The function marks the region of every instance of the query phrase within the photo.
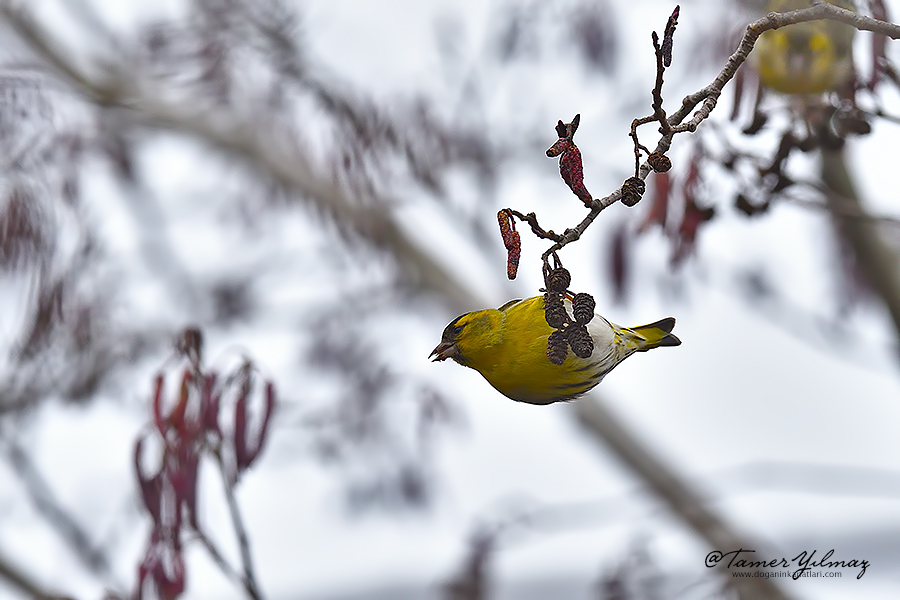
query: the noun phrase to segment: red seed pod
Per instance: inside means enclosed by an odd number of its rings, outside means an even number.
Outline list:
[[[715,207],[701,207],[696,202],[695,197],[692,195],[685,198],[685,205],[681,224],[678,229],[675,247],[671,261],[672,265],[676,266],[694,251],[698,232],[701,226],[715,217]]]
[[[203,335],[199,328],[195,327],[188,327],[182,331],[179,337],[176,341],[176,349],[190,360],[193,365],[198,366],[202,358]]]
[[[628,226],[624,222],[616,228],[610,242],[610,247],[607,253],[609,275],[613,286],[614,299],[616,303],[622,304],[627,297],[630,271],[630,256],[632,244],[632,239],[628,231]]]
[[[166,426],[165,419],[162,413],[162,399],[164,384],[164,376],[160,373],[156,379],[153,404],[154,418],[157,429],[161,436],[165,437],[167,427]]]
[[[521,252],[521,245],[519,233],[514,231],[514,242],[512,247],[508,248],[508,254],[507,271],[508,279],[512,280],[516,278]]]
[[[162,496],[162,487],[161,472],[151,477],[145,477],[141,465],[141,458],[142,454],[144,437],[140,436],[136,442],[134,452],[134,466],[144,504],[151,516],[155,524],[161,524],[162,516],[161,510]]]
[[[267,437],[269,423],[275,407],[276,395],[274,384],[267,382],[264,389],[264,395],[265,405],[255,444],[251,444],[249,440],[249,417],[248,412],[249,388],[243,388],[235,406],[234,433],[234,445],[236,464],[238,474],[251,466],[261,452]]]
[[[653,226],[658,225],[665,231],[668,209],[668,204],[672,189],[672,179],[666,172],[653,176],[654,190],[653,203],[650,210],[638,227],[637,233],[641,234]]]
[[[672,59],[673,37],[676,28],[680,10],[680,6],[677,5],[668,20],[664,33],[664,37],[661,49],[663,56],[663,63],[665,67],[671,66]]]
[[[247,449],[245,458],[247,467],[251,466],[259,456],[262,450],[267,437],[269,423],[275,407],[276,399],[276,394],[273,382],[266,382],[265,389],[265,407],[263,415],[262,423],[260,424],[255,446]]]
[[[508,251],[507,274],[509,279],[513,280],[516,276],[521,253],[521,243],[520,234],[516,231],[514,220],[508,209],[503,209],[498,212],[497,216],[501,234],[505,247]]]
[[[559,138],[569,138],[568,131],[569,128],[567,126],[562,120],[558,120],[556,127],[555,125],[555,130]],[[580,114],[575,117],[580,119]]]
[[[186,426],[185,419],[193,385],[194,379],[193,374],[187,369],[185,369],[183,375],[180,391],[180,396],[177,404],[170,413],[167,419],[168,424],[182,434],[186,433]]]
[[[515,228],[513,219],[507,209],[503,209],[498,211],[497,215],[501,236],[504,242],[504,245],[508,247],[508,240],[510,240],[511,233]]]
[[[216,373],[212,373],[204,377],[204,381],[201,402],[201,420],[202,426],[206,431],[214,433],[218,436],[221,436],[221,431],[218,422],[221,394],[216,385],[217,381],[217,377]]]
[[[575,195],[585,203],[589,203],[592,199],[591,195],[584,185],[583,180],[583,170],[582,157],[579,149],[574,143],[570,143],[569,148],[563,153],[559,163],[560,173],[564,181]]]
[[[236,466],[238,473],[246,468],[249,464],[248,458],[249,454],[247,446],[247,424],[248,420],[247,401],[247,394],[241,394],[238,399],[235,406],[234,423],[234,446]]]
[[[197,497],[197,479],[200,455],[192,451],[187,453],[177,470],[170,474],[171,484],[176,497],[176,501],[186,508],[189,523],[196,528],[198,524],[196,501]]]
[[[167,550],[167,560],[159,560],[153,564],[151,572],[159,597],[165,600],[175,600],[184,592],[186,580],[184,563],[181,554],[173,548]]]
[[[551,158],[558,156],[562,154],[568,150],[573,144],[571,140],[564,137],[560,137],[546,152],[546,155]]]

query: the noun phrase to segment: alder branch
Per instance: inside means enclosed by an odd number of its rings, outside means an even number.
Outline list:
[[[665,70],[671,64],[672,56],[673,38],[678,16],[680,12],[680,6],[676,6],[668,21],[662,45],[660,45],[657,33],[653,31],[652,38],[656,61],[656,82],[651,94],[653,113],[648,116],[636,119],[632,123],[630,135],[634,143],[635,163],[635,176],[639,176],[640,154],[641,150],[650,156],[651,152],[639,142],[637,131],[639,126],[655,121],[659,122],[660,126],[659,132],[665,135],[672,135],[672,128],[667,119],[663,103],[662,89]]]
[[[535,213],[533,212],[525,214],[513,209],[506,209],[509,213],[517,218],[521,221],[528,223],[533,233],[540,239],[549,239],[553,241],[558,242],[563,238],[551,230],[544,230],[539,224]]]
[[[7,19],[37,53],[45,57],[53,68],[89,98],[99,104],[121,107],[140,115],[150,124],[180,132],[188,132],[218,148],[245,158],[289,188],[300,192],[311,202],[333,214],[336,220],[356,227],[375,245],[393,254],[399,262],[417,275],[419,285],[436,292],[450,307],[468,310],[474,305],[484,304],[479,293],[462,285],[410,240],[388,211],[355,206],[344,192],[329,179],[317,174],[293,142],[273,130],[260,130],[248,122],[217,119],[207,110],[168,101],[157,94],[150,83],[140,85],[121,74],[97,82],[75,67],[67,53],[58,50],[47,35],[23,13],[7,6],[3,11]],[[680,516],[709,540],[714,534],[730,540],[741,539],[724,520],[690,517],[699,513],[715,516],[711,508],[705,506],[702,495],[679,479],[671,468],[645,449],[636,436],[604,407],[592,430]],[[794,14],[792,22],[822,18],[833,18],[866,29],[897,38],[900,30],[884,22],[866,23],[866,18],[854,13],[836,14],[837,7],[820,4],[808,9],[769,17],[750,25],[739,48],[713,83],[684,99],[680,108],[666,120],[674,128],[680,126],[699,103],[704,103],[682,130],[693,131],[712,111],[723,88],[746,58],[759,35],[764,31],[788,24],[787,15]],[[580,224],[560,236],[558,249],[578,238],[601,211],[623,197],[621,188],[605,198],[591,201],[589,216]],[[664,153],[671,145],[671,137],[662,136],[656,150]],[[640,170],[642,180],[648,176],[650,169],[645,163]],[[575,405],[575,409],[593,400],[585,399]],[[775,586],[760,579],[758,585]],[[776,592],[766,598],[784,597]]]
[[[699,90],[684,97],[680,108],[669,116],[660,127],[660,138],[656,147],[650,154],[663,155],[670,149],[674,136],[680,133],[693,133],[712,113],[726,84],[734,78],[740,66],[746,62],[758,39],[764,32],[799,23],[827,19],[845,23],[857,29],[885,35],[893,39],[900,39],[900,26],[853,12],[819,0],[812,0],[814,5],[810,7],[782,13],[773,12],[762,18],[749,24],[737,48],[727,60],[726,64],[710,84]],[[557,252],[570,243],[578,240],[603,210],[625,197],[627,191],[623,185],[606,197],[592,200],[588,205],[589,212],[579,224],[565,231],[559,240],[544,253],[544,258]],[[664,65],[657,51],[657,84],[653,92],[653,116],[640,118],[641,124],[656,121],[663,112],[661,90]],[[646,179],[653,169],[646,159],[640,166],[636,176],[642,180]],[[661,100],[657,106],[657,90]],[[636,132],[633,137],[637,147]]]

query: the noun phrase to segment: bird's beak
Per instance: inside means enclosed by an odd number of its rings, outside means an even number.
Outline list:
[[[458,349],[454,342],[442,341],[432,352],[429,356],[429,358],[434,357],[432,361],[442,361],[453,357],[458,353]]]

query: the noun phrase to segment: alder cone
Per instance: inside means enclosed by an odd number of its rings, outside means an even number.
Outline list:
[[[589,358],[593,351],[594,346],[593,341],[586,327],[582,325],[570,328],[568,332],[568,342],[571,347],[574,354],[578,357],[584,359]]]
[[[549,326],[555,329],[560,329],[569,321],[569,317],[566,311],[561,295],[554,293],[546,293],[544,296],[545,305],[544,303],[545,319]]]
[[[593,319],[596,302],[590,294],[584,293],[579,293],[574,296],[572,301],[574,318],[577,324],[581,325],[585,325]]]
[[[565,333],[560,330],[555,330],[548,338],[547,357],[553,364],[560,365],[564,362],[568,352],[568,344]]]
[[[553,269],[547,276],[545,282],[546,287],[549,292],[564,293],[568,288],[571,283],[571,275],[567,269],[560,267],[561,268]]]

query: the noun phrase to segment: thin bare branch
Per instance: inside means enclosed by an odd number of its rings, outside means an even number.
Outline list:
[[[394,256],[409,278],[434,294],[455,311],[470,310],[486,302],[478,296],[465,293],[452,274],[414,241],[395,219],[393,212],[382,209],[394,202],[386,197],[365,205],[355,201],[337,181],[314,167],[294,136],[274,123],[267,127],[221,108],[216,110],[195,103],[175,101],[160,95],[158,82],[141,80],[140,74],[119,69],[107,71],[103,78],[92,78],[77,66],[72,59],[24,9],[13,8],[7,3],[0,6],[0,12],[24,40],[59,74],[89,99],[102,106],[117,106],[131,111],[148,126],[189,134],[246,161],[272,177],[287,189],[292,190],[340,223],[351,227],[376,247]]]
[[[60,595],[51,593],[45,590],[31,578],[31,576],[26,574],[17,566],[12,564],[10,560],[0,553],[0,579],[12,587],[26,596],[35,600],[72,600],[68,596]]]
[[[193,529],[195,537],[204,547],[221,572],[234,582],[242,586],[245,585],[243,577],[227,560],[212,540],[206,534],[202,529]]]
[[[483,305],[478,293],[463,286],[410,239],[388,211],[358,206],[331,180],[317,173],[293,140],[287,139],[276,130],[263,128],[240,119],[220,118],[206,109],[169,101],[155,92],[151,82],[142,82],[119,74],[97,81],[85,75],[71,61],[68,55],[49,42],[51,38],[22,13],[7,6],[4,10],[6,17],[27,42],[79,90],[94,101],[125,107],[143,117],[149,124],[191,134],[225,151],[245,158],[289,188],[298,191],[311,202],[333,214],[336,220],[353,225],[377,246],[384,248],[416,276],[419,284],[438,293],[449,306],[466,310],[475,305]],[[606,408],[590,398],[574,404],[579,419],[599,437],[663,499],[672,510],[716,546],[739,548],[744,537],[706,505],[701,494],[686,484],[655,456]],[[895,38],[900,37],[899,27],[818,2],[814,7],[779,15],[774,13],[750,25],[739,47],[711,84],[684,98],[681,107],[666,119],[673,132],[660,138],[656,151],[662,153],[668,150],[675,132],[693,131],[713,110],[724,87],[747,58],[760,34],[767,30],[814,19],[829,18]],[[580,237],[601,211],[623,197],[621,188],[604,198],[591,201],[588,216],[577,226],[564,232],[547,253],[551,254]],[[784,594],[771,582],[761,579],[747,579],[737,582],[757,591],[755,598],[785,598]],[[651,168],[645,162],[639,173],[642,179],[647,177]],[[244,531],[241,551],[250,555]],[[237,531],[243,531],[243,523],[236,522]]]
[[[87,532],[77,521],[60,503],[47,482],[21,446],[13,442],[8,444],[7,450],[10,464],[23,483],[35,506],[71,548],[74,554],[84,565],[89,570],[108,579],[112,574],[109,560],[103,550],[92,542]]]
[[[869,219],[858,219],[838,218],[837,222],[841,234],[850,246],[867,283],[878,293],[890,313],[896,333],[900,338],[900,259],[895,251],[886,244],[880,232]],[[853,213],[866,214],[847,166],[843,149],[823,149],[821,153],[821,178],[827,189],[833,192],[826,194],[827,205],[839,216]]]
[[[529,224],[534,234],[541,239],[549,239],[558,242],[563,238],[551,230],[545,230],[539,225],[535,212],[525,214],[513,209],[507,209],[508,212],[520,220]]]
[[[777,196],[777,198],[798,206],[828,212],[836,218],[864,221],[870,224],[877,224],[900,229],[900,218],[881,215],[873,215],[868,212],[857,202],[843,200],[830,203],[820,202],[783,192]],[[808,186],[822,193],[825,197],[838,195],[832,190],[827,189],[823,186],[814,182],[795,181],[795,183]]]
[[[811,7],[783,13],[770,13],[765,17],[749,24],[736,50],[728,59],[725,66],[709,85],[683,98],[681,107],[667,118],[668,128],[662,128],[661,136],[653,153],[665,154],[670,148],[674,136],[679,133],[696,131],[697,127],[711,115],[726,84],[734,78],[739,68],[747,59],[760,35],[766,31],[780,28],[788,25],[816,20],[829,19],[849,24],[855,28],[885,35],[894,39],[900,38],[900,26],[853,12],[819,0],[815,0]],[[565,231],[560,240],[547,250],[546,256],[579,239],[584,232],[603,210],[624,197],[624,185],[602,199],[594,199],[589,205],[589,213],[578,225]],[[652,170],[646,159],[639,168],[638,177],[645,180]],[[642,120],[647,123],[655,121],[657,110],[653,115]],[[658,69],[657,87],[661,86],[661,75]],[[685,120],[696,109],[690,120]]]
[[[234,481],[227,468],[221,452],[217,451],[213,454],[223,481],[225,495],[239,547],[243,572],[240,576],[240,581],[250,598],[254,600],[259,600],[263,598],[256,579],[250,547],[249,539],[235,494]]]

